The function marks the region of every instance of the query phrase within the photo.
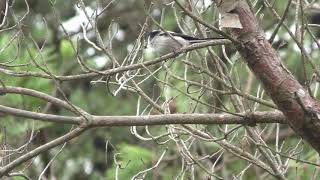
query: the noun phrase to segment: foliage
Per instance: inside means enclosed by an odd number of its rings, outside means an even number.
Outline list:
[[[126,144],[120,144],[119,147],[118,156],[116,157],[115,158],[119,167],[118,178],[121,179],[128,179],[140,171],[150,166],[152,158],[152,153],[147,149],[137,146]],[[106,177],[109,179],[113,179],[115,177],[116,173],[116,169],[109,169],[106,173]],[[150,174],[149,176],[145,176],[150,179]],[[113,164],[113,166],[118,166],[115,164]]]

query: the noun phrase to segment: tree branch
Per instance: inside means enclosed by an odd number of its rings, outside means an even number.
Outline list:
[[[43,152],[62,144],[78,136],[87,129],[83,128],[77,128],[62,136],[43,145],[21,156],[16,159],[0,169],[0,177],[2,177],[7,174],[16,167],[32,158],[33,158],[42,153]]]
[[[91,127],[100,126],[136,126],[155,125],[178,124],[237,124],[254,125],[258,123],[280,123],[285,124],[286,122],[285,118],[280,111],[274,111],[272,112],[261,112],[245,113],[241,113],[237,115],[227,114],[175,114],[155,115],[135,116],[92,116],[92,121],[90,125]],[[4,114],[44,121],[59,123],[70,124],[75,124],[79,125],[82,121],[83,117],[78,117],[55,115],[28,111],[10,107],[0,105],[0,112],[4,113]]]
[[[218,40],[213,40],[201,43],[197,43],[180,49],[176,51],[154,59],[155,60],[146,61],[142,63],[132,64],[133,65],[122,66],[115,68],[109,69],[104,71],[94,72],[90,72],[82,74],[73,75],[61,76],[55,76],[55,79],[62,81],[67,81],[91,78],[102,76],[102,75],[107,76],[116,74],[131,70],[135,70],[149,66],[151,66],[167,60],[171,58],[173,58],[182,53],[188,52],[193,50],[211,46],[220,45],[230,44],[231,42],[230,40],[224,39],[216,39]],[[20,77],[35,77],[47,79],[51,79],[53,78],[49,75],[45,74],[36,72],[20,71],[16,71],[0,68],[0,72],[7,75],[11,76]]]
[[[247,62],[249,67],[262,82],[267,93],[272,99],[278,107],[286,116],[291,127],[301,136],[312,145],[314,149],[320,153],[320,145],[319,141],[320,137],[320,123],[319,118],[320,108],[320,104],[314,99],[307,92],[299,83],[289,71],[285,68],[276,52],[264,36],[264,32],[262,32],[255,17],[246,1],[241,0],[232,12],[238,14],[241,23],[243,27],[242,29],[231,29],[232,36],[242,44],[236,47],[241,55]]]

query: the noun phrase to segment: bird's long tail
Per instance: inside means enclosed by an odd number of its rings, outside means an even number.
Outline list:
[[[189,39],[189,41],[191,44],[196,43],[200,43],[208,41],[213,40],[226,39],[222,37],[216,37],[204,38],[200,38],[192,37],[192,39]]]

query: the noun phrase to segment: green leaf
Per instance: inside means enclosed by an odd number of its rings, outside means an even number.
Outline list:
[[[72,47],[72,43],[71,45],[70,41],[66,40],[62,40],[60,44],[60,52],[63,59],[63,60],[67,60],[73,58],[75,55],[75,53]]]
[[[119,151],[120,155],[118,157],[118,163],[120,162],[122,170],[121,168],[119,171],[118,178],[121,179],[129,179],[134,175],[140,171],[150,167],[151,162],[152,154],[148,149],[142,148],[141,147],[127,144],[121,144],[119,147]],[[108,170],[106,174],[108,180],[109,179],[114,179],[115,177],[115,168],[113,168]]]

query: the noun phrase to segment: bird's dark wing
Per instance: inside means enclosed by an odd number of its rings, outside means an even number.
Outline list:
[[[171,35],[176,36],[182,37],[184,39],[189,41],[194,40],[201,40],[201,38],[199,38],[187,35],[179,33],[174,32],[170,32]]]
[[[169,32],[172,36],[177,36],[181,37],[186,40],[191,41],[203,40],[207,40],[222,39],[226,39],[222,37],[216,37],[204,38],[200,38],[184,34],[174,32],[170,31],[166,31],[168,32],[163,32],[159,35],[168,35]]]
[[[184,34],[180,33],[172,32],[173,31],[168,31],[164,32],[159,30],[156,30],[152,31],[149,35],[149,37],[153,38],[155,35],[164,36],[169,36],[169,34],[172,36],[177,36],[182,38],[186,40],[191,42],[193,41],[195,42],[203,40],[209,40],[222,39],[226,39],[222,37],[216,37],[204,38],[200,38]]]

